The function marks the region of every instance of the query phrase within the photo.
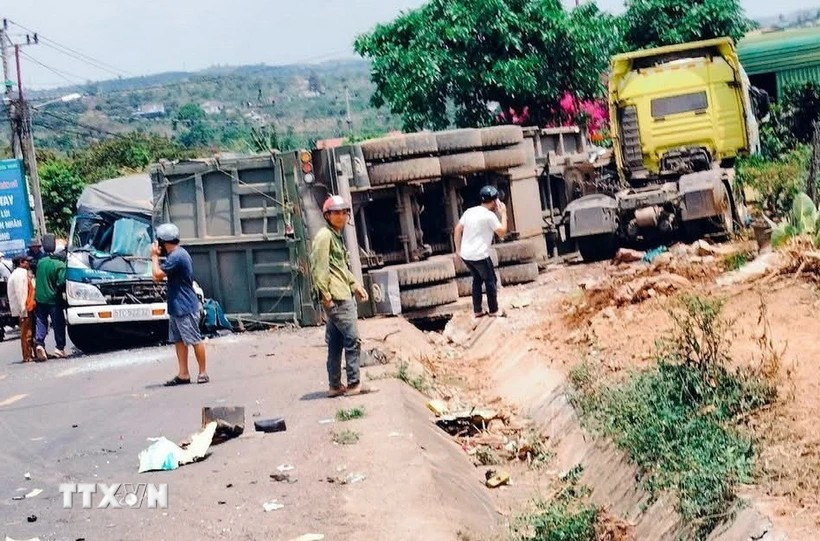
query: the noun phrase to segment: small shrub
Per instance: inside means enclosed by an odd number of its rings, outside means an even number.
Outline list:
[[[337,421],[342,422],[349,421],[355,419],[363,418],[365,415],[365,410],[363,406],[347,409],[341,409],[337,411],[335,417]]]
[[[735,501],[735,484],[752,481],[755,457],[753,439],[738,429],[738,418],[772,402],[776,396],[776,388],[771,382],[752,369],[729,371],[728,341],[733,323],[722,315],[723,301],[692,296],[683,298],[671,312],[673,329],[660,345],[655,367],[635,373],[621,384],[612,386],[584,368],[575,370],[572,379],[587,409],[581,409],[593,426],[613,438],[617,445],[628,452],[632,461],[638,465],[646,489],[654,496],[665,490],[673,490],[678,496],[678,512],[696,526],[696,535],[703,539]]]
[[[805,189],[808,174],[810,159],[810,152],[808,146],[800,146],[777,158],[767,159],[761,156],[753,156],[737,160],[736,168],[736,179],[742,185],[751,189],[756,195],[755,202],[759,209],[775,216],[785,216],[791,208],[795,197]]]
[[[360,437],[358,433],[347,429],[338,432],[333,430],[332,434],[332,439],[333,443],[340,445],[350,445],[354,444],[358,442]]]
[[[532,511],[517,518],[513,524],[513,534],[516,541],[534,540],[541,541],[597,541],[596,528],[600,514],[599,508],[588,502],[589,488],[578,485],[578,479],[582,470],[577,466],[561,479],[562,485],[551,499],[535,501]]]
[[[424,375],[412,376],[409,370],[409,364],[406,362],[401,362],[395,375],[396,378],[404,382],[414,388],[422,394],[426,393],[429,388],[429,385]]]

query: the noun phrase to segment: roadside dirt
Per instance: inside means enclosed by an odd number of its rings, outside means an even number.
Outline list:
[[[508,422],[503,431],[500,424],[489,431],[504,444],[533,432],[525,419],[535,412],[514,404],[536,404],[556,389],[570,369],[583,360],[598,362],[607,371],[618,376],[646,366],[653,360],[657,342],[670,328],[668,311],[676,296],[683,293],[720,296],[726,299],[725,314],[735,321],[731,353],[735,363],[759,366],[765,353],[778,358],[780,397],[775,406],[747,420],[760,439],[760,485],[741,487],[740,494],[753,501],[756,508],[771,519],[775,529],[793,539],[815,539],[820,520],[820,476],[820,433],[815,426],[820,410],[820,366],[813,362],[820,353],[820,323],[815,316],[820,300],[811,267],[779,261],[776,272],[768,268],[772,255],[739,271],[732,269],[752,258],[748,242],[726,246],[678,247],[650,263],[571,265],[552,266],[533,284],[504,289],[500,297],[509,317],[487,324],[472,320],[468,314],[456,316],[443,334],[426,333],[427,341],[420,353],[421,331],[409,330],[390,337],[388,343],[407,353],[407,359],[436,383],[435,395],[455,407],[471,404],[501,410]],[[558,448],[559,458],[540,471],[525,467],[514,470],[515,485],[493,494],[505,494],[498,504],[509,517],[521,511],[535,494],[548,494],[550,482],[563,473],[556,469],[562,451]],[[460,439],[463,449],[470,454],[487,441]],[[629,524],[613,510],[611,518],[617,525]]]

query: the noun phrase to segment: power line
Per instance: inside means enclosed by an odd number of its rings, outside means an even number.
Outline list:
[[[37,64],[58,76],[69,83],[70,83],[70,87],[75,88],[80,90],[84,90],[84,86],[76,82],[78,76],[75,75],[57,68],[52,67],[42,62],[25,52],[21,51],[20,54],[29,60]],[[73,81],[71,77],[75,78]]]
[[[9,19],[8,21],[13,24],[26,31],[37,35],[44,44],[49,47],[88,64],[118,76],[125,75],[131,75],[130,73],[114,66],[85,54],[35,32],[35,31],[20,24],[15,21]]]
[[[54,113],[50,111],[42,110],[37,113],[39,115],[45,115],[74,125],[83,128],[96,131],[103,134],[119,138],[127,138],[121,134],[113,132],[93,126],[85,124],[75,119]]]

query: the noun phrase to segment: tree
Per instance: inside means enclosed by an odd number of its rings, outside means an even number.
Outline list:
[[[406,12],[390,23],[379,25],[371,32],[357,37],[353,46],[357,53],[372,60],[371,77],[376,86],[371,102],[376,108],[387,104],[393,113],[401,116],[406,130],[429,128],[442,129],[453,123],[460,126],[489,124],[495,120],[489,104],[498,103],[502,111],[521,111],[527,108],[530,122],[542,124],[555,116],[561,96],[567,91],[579,98],[601,97],[604,92],[601,75],[606,71],[609,55],[620,45],[620,32],[617,18],[600,11],[593,3],[567,13],[558,0],[432,0],[420,8]]]
[[[43,203],[43,209],[47,223],[48,230],[59,235],[64,235],[68,233],[71,221],[75,211],[76,203],[86,185],[72,163],[66,160],[52,159],[38,165]]]
[[[188,128],[176,138],[182,146],[186,148],[199,148],[208,146],[214,143],[216,138],[216,131],[206,122],[206,115],[204,111],[198,104],[193,103],[189,103],[180,108],[174,120],[174,125],[181,124]]]
[[[721,37],[731,37],[737,42],[750,30],[754,28],[754,23],[746,17],[739,0],[631,0],[623,17],[624,38],[623,51],[629,51]]]
[[[158,135],[133,132],[128,134],[94,143],[85,150],[74,153],[73,158],[74,169],[86,183],[120,176],[129,172],[144,171],[147,166],[161,159],[178,159],[190,155],[184,149],[169,139]]]
[[[782,108],[792,135],[797,142],[807,144],[811,142],[814,134],[813,124],[820,121],[820,82],[810,81],[803,84],[787,86],[784,93]]]

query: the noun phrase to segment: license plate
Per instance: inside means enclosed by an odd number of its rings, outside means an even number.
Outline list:
[[[151,319],[151,307],[129,307],[127,308],[119,308],[114,310],[114,317],[118,320],[134,320]]]

